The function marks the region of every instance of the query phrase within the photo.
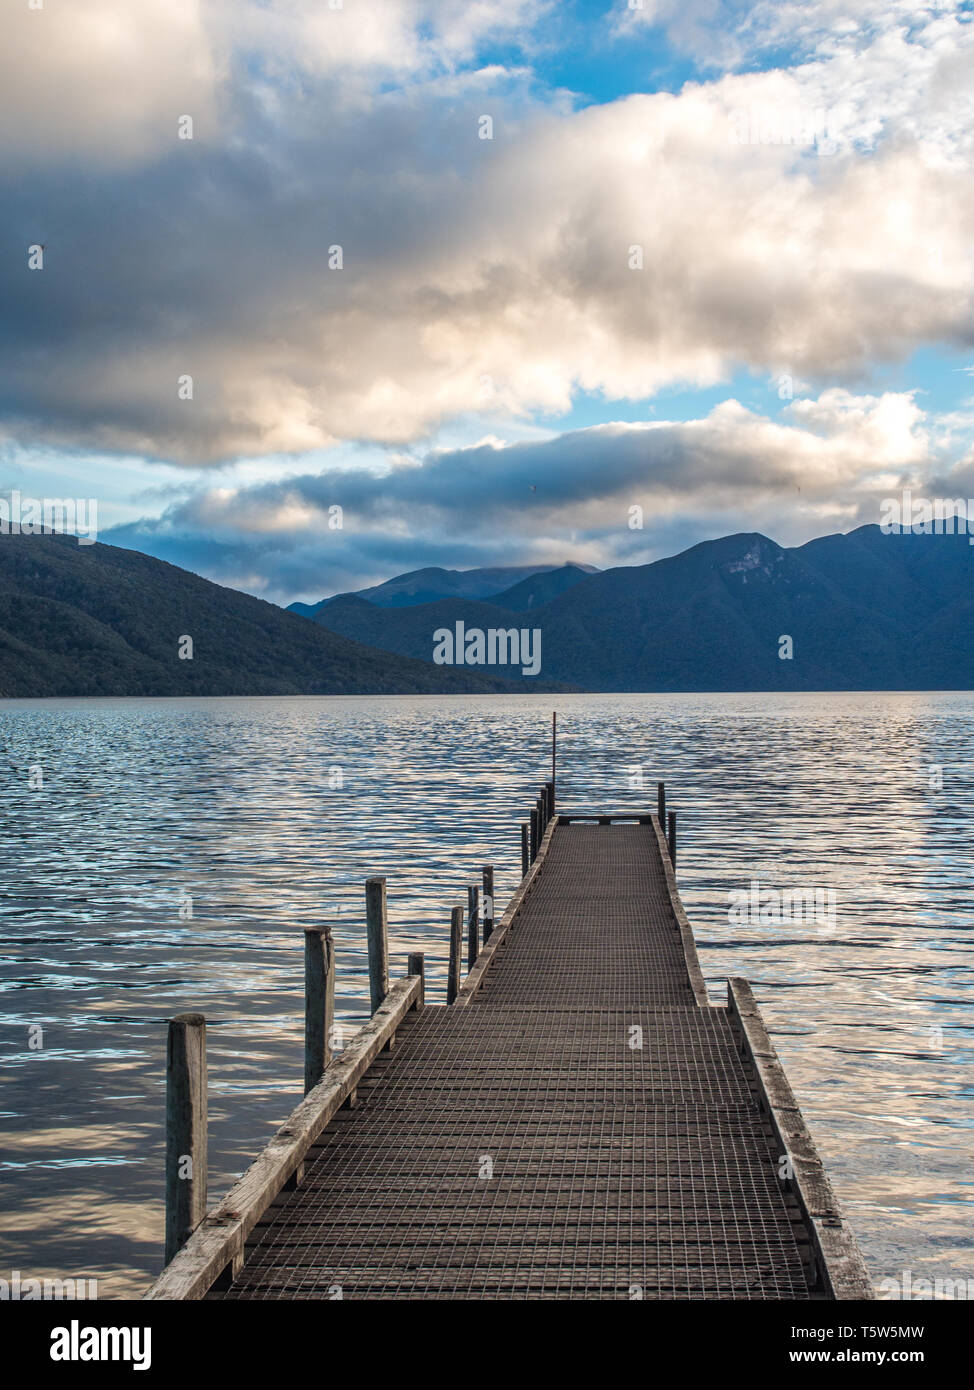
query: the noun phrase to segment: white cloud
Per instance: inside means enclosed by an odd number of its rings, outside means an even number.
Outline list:
[[[574,110],[508,72],[475,70],[478,47],[489,36],[521,32],[544,8],[530,0],[389,0],[381,5],[348,0],[340,12],[306,0],[228,5],[224,0],[143,0],[137,10],[86,0],[75,9],[19,13],[16,25],[48,24],[49,51],[33,37],[14,98],[35,101],[48,151],[85,151],[85,169],[64,173],[60,203],[36,195],[42,165],[12,183],[6,213],[18,236],[50,244],[43,279],[7,262],[10,296],[3,414],[14,432],[58,445],[133,450],[191,463],[328,448],[338,439],[412,445],[461,416],[516,417],[566,412],[577,389],[637,400],[676,382],[713,386],[740,366],[863,392],[874,362],[906,356],[920,344],[967,341],[974,304],[973,119],[962,62],[974,63],[974,28],[950,12],[929,12],[906,30],[869,3],[869,41],[857,39],[842,6],[803,7],[802,42],[817,56],[794,70],[727,74],[715,82]],[[740,142],[740,112],[839,109],[846,121],[828,158],[797,144]],[[212,111],[192,149],[174,152],[174,114],[191,99]],[[131,164],[98,177],[99,153],[113,149]],[[196,380],[193,402],[179,401],[174,383],[186,372]],[[477,139],[478,116],[493,115],[494,140]],[[329,270],[330,245],[343,245],[344,269]],[[629,269],[630,247],[641,247],[643,270]],[[711,11],[690,6],[680,12],[705,23]],[[796,8],[774,22],[800,29]]]
[[[0,127],[5,132],[0,147],[6,167],[32,164],[37,158],[84,159],[94,164],[138,161],[175,145],[179,116],[192,113],[201,127],[213,126],[220,66],[208,38],[201,0],[140,0],[122,5],[115,0],[79,0],[32,9],[24,2],[5,6],[0,51]]]
[[[550,8],[551,0],[340,0],[130,0],[78,0],[31,10],[25,1],[5,6],[3,44],[0,48],[0,117],[7,136],[1,147],[5,163],[82,157],[96,167],[164,156],[176,147],[177,119],[191,114],[200,138],[240,139],[238,104],[242,93],[276,110],[302,98],[308,82],[332,80],[334,102],[367,100],[376,82],[425,80],[471,62],[484,42],[525,32]]]
[[[688,53],[701,65],[729,69],[772,55],[779,61],[787,53],[790,65],[810,58],[862,53],[884,37],[900,34],[922,42],[939,24],[969,15],[961,0],[633,0],[618,0],[610,14],[610,30],[622,39],[645,27],[661,30],[672,44]]]
[[[423,564],[543,563],[571,558],[596,564],[642,563],[701,539],[739,530],[762,530],[784,543],[800,543],[828,531],[879,521],[881,499],[899,489],[969,465],[944,451],[910,392],[860,396],[834,389],[814,398],[796,400],[780,419],[771,419],[729,398],[701,419],[634,424],[614,423],[538,441],[440,452],[388,468],[384,474],[353,467],[253,486],[206,487],[169,506],[162,519],[122,530],[116,538],[233,584],[248,574],[248,586],[283,599],[355,585]],[[629,509],[636,504],[645,512],[644,530],[629,530]],[[328,530],[328,507],[343,507],[343,531]]]

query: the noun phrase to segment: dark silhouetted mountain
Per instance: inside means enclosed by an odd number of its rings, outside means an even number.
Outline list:
[[[875,525],[844,535],[831,535],[789,550],[756,533],[728,536],[649,565],[600,571],[517,617],[498,603],[446,600],[392,612],[359,600],[337,599],[316,618],[341,634],[400,654],[429,658],[435,630],[459,622],[483,628],[530,624],[542,632],[542,678],[595,690],[705,691],[710,690],[927,689],[974,688],[974,549],[964,535],[883,535]],[[793,658],[781,659],[784,637],[791,638]]]
[[[337,633],[357,632],[356,640],[400,655],[420,655],[423,660],[433,660],[434,634],[441,629],[455,630],[457,622],[463,622],[466,628],[487,628],[535,627],[534,619],[491,604],[474,600],[443,599],[434,603],[403,608],[381,608],[351,594],[336,597],[319,610],[313,621]],[[498,667],[506,679],[521,679],[520,669],[515,667]],[[538,685],[538,677],[525,677],[536,689]]]
[[[556,569],[537,572],[502,592],[489,596],[490,603],[513,611],[527,611],[540,607],[566,591],[598,570],[569,563]]]
[[[484,673],[411,660],[367,648],[262,600],[225,588],[142,553],[105,545],[79,546],[73,537],[0,535],[0,696],[303,694],[476,692],[511,688]],[[193,638],[193,659],[179,660],[179,642],[184,635]]]
[[[522,582],[547,573],[570,569],[580,570],[582,574],[596,571],[590,566],[511,566],[474,569],[463,571],[429,567],[397,576],[382,584],[354,592],[337,595],[314,604],[292,603],[288,609],[306,617],[315,617],[324,607],[352,597],[363,599],[376,606],[397,608],[432,603],[444,598],[483,599],[512,589]]]

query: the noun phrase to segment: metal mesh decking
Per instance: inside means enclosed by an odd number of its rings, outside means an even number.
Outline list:
[[[696,1007],[652,826],[568,826],[557,827],[534,886],[498,950],[470,1007],[427,1008],[403,1024],[393,1052],[382,1054],[360,1085],[356,1109],[342,1111],[310,1153],[302,1187],[280,1196],[251,1235],[244,1267],[228,1290],[210,1298],[807,1298],[809,1257],[804,1224],[777,1175],[777,1159],[723,1009]]]

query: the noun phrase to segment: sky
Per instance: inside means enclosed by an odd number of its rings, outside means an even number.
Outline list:
[[[6,0],[0,69],[0,496],[95,498],[101,541],[138,549],[282,604],[364,586],[424,565],[643,564],[714,536],[756,529],[786,545],[879,520],[881,500],[908,487],[918,496],[974,496],[974,7],[954,0],[775,0],[92,0]]]

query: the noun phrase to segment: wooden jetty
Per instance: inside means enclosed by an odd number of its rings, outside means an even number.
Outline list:
[[[449,1008],[424,1006],[422,957],[410,957],[410,975],[388,984],[384,888],[369,884],[369,925],[373,1018],[341,1053],[331,1058],[322,1025],[334,990],[331,950],[309,946],[307,1096],[226,1198],[200,1220],[200,1193],[182,1194],[170,1223],[174,1241],[185,1241],[146,1295],[153,1299],[860,1299],[874,1296],[869,1278],[746,981],[730,980],[726,1007],[709,1005],[690,926],[677,892],[675,816],[667,823],[662,785],[656,815],[556,815],[553,777],[526,822],[524,877],[501,919],[494,922],[492,871],[480,905],[471,892],[469,917],[483,916],[468,932],[468,974],[459,984],[463,911],[453,910]],[[170,1075],[170,1136],[175,1156],[201,1137],[186,1088],[199,1095],[199,1049],[186,1048],[185,1029],[202,1026],[197,1015],[174,1020],[185,1071]]]

